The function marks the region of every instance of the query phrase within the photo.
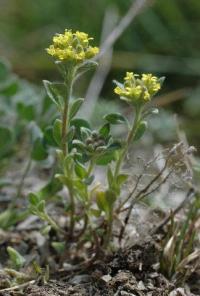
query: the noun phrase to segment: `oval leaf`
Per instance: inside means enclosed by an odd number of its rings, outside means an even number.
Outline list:
[[[55,140],[58,145],[61,145],[62,133],[62,124],[61,120],[57,119],[56,119],[54,123],[53,130],[53,135]]]
[[[134,136],[134,141],[136,141],[140,139],[143,135],[145,132],[147,128],[147,122],[145,121],[141,121],[136,131],[135,138]]]
[[[84,99],[82,98],[80,98],[76,100],[72,103],[69,114],[69,120],[70,120],[76,115],[79,110],[81,106],[84,101]]]
[[[46,80],[43,81],[48,97],[49,96],[53,103],[57,104],[56,105],[59,109],[63,106],[66,94],[66,86],[62,83],[53,83]]]
[[[105,116],[104,117],[105,120],[112,124],[120,124],[125,123],[127,122],[125,117],[119,113],[111,113],[109,114],[108,114]]]

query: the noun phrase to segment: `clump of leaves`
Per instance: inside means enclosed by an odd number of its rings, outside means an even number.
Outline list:
[[[31,168],[33,163],[38,162],[47,161],[49,154],[50,145],[48,143],[48,133],[49,125],[56,116],[56,107],[52,105],[49,97],[43,91],[43,93],[36,87],[22,80],[13,73],[8,62],[0,58],[0,98],[1,102],[0,109],[0,117],[1,121],[0,126],[0,173],[4,176],[6,175],[6,171],[12,171],[15,175],[15,170],[11,164],[12,159],[25,159],[25,162],[21,165],[25,167],[20,176],[14,176],[14,183],[12,176],[4,177],[0,176],[0,188],[4,189],[12,187],[16,188],[16,195],[11,196],[11,200],[6,200],[9,204],[6,210],[0,211],[0,228],[7,229],[24,219],[28,215],[27,211],[23,211],[16,205],[18,202],[17,198],[22,196],[24,181]],[[42,190],[43,194],[47,194],[51,188],[51,180],[48,186]],[[11,166],[13,170],[9,170]]]
[[[200,250],[196,246],[196,241],[198,230],[198,223],[200,211],[200,198],[198,194],[197,194],[195,199],[191,202],[188,208],[185,216],[183,220],[177,221],[175,216],[171,213],[171,220],[168,226],[167,234],[162,244],[162,251],[160,259],[160,266],[161,272],[169,278],[174,280],[178,282],[178,283],[183,282],[192,274],[199,265],[198,259],[200,255]]]
[[[129,176],[122,168],[130,146],[142,137],[147,127],[146,117],[150,114],[158,112],[148,104],[161,87],[163,79],[149,74],[138,75],[131,72],[127,72],[123,83],[115,82],[117,86],[114,91],[129,105],[133,113],[133,119],[130,123],[121,113],[111,113],[104,116],[104,123],[98,130],[94,130],[85,118],[75,117],[84,101],[83,98],[72,99],[72,93],[75,82],[85,72],[97,66],[96,62],[92,59],[99,50],[95,47],[90,46],[90,39],[86,33],[67,31],[63,34],[58,34],[53,39],[53,44],[46,51],[55,58],[55,63],[59,70],[63,80],[59,82],[44,81],[44,85],[49,96],[60,114],[60,118],[56,118],[52,126],[49,126],[46,132],[46,142],[56,148],[58,168],[54,178],[60,182],[62,188],[67,189],[69,200],[64,202],[63,206],[67,222],[61,227],[57,221],[50,216],[47,209],[46,200],[41,193],[31,193],[29,197],[30,211],[48,223],[62,238],[66,244],[70,242],[76,243],[77,247],[86,246],[96,254],[102,248],[107,249],[110,245],[113,233],[113,223],[118,214],[117,210],[122,188]],[[127,131],[126,139],[115,139],[112,134],[112,125],[125,124]],[[96,166],[104,166],[106,172],[105,177],[107,185],[97,182],[95,172]]]

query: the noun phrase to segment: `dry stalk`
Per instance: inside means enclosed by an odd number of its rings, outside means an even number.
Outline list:
[[[135,204],[142,199],[147,196],[158,190],[169,178],[173,172],[174,172],[184,164],[185,166],[185,160],[188,154],[190,147],[187,147],[187,149],[183,150],[183,142],[180,142],[174,146],[167,154],[163,167],[159,171],[149,182],[144,188],[140,190],[136,193],[138,186],[142,179],[144,171],[137,177],[136,183],[131,191],[127,197],[120,205],[117,210],[118,213],[123,211],[127,211],[125,218],[120,231],[119,238],[120,243],[121,241],[127,225],[129,221],[131,213]],[[179,205],[175,211],[178,212],[185,204],[192,195],[194,190],[192,189],[191,184],[187,183],[190,187],[190,189],[185,200]],[[130,205],[125,208],[122,207],[132,198]],[[179,151],[180,152],[178,161],[175,158],[174,163],[172,161]],[[148,168],[146,164],[145,169]]]

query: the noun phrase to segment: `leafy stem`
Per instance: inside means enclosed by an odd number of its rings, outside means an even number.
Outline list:
[[[66,97],[64,101],[64,107],[62,113],[62,127],[61,138],[61,142],[63,154],[65,157],[68,153],[68,146],[66,142],[67,135],[69,123],[69,115],[68,117],[69,109],[69,104],[71,97],[72,93],[72,89],[74,77],[74,73],[75,74],[73,70],[72,69],[70,75],[68,75],[65,82],[66,88]]]
[[[137,130],[139,122],[140,122],[141,118],[141,108],[136,108],[136,112],[132,127],[129,132],[126,140],[126,144],[119,157],[116,163],[116,165],[114,175],[114,180],[115,182],[118,175],[123,161],[125,157],[130,144],[132,142]]]
[[[63,155],[66,156],[68,152],[68,150],[66,142],[66,138],[68,126],[68,119],[67,121],[68,113],[68,109],[69,103],[68,105],[68,100],[66,100],[64,106],[64,108],[62,116],[62,138],[61,143],[62,141],[62,147]]]

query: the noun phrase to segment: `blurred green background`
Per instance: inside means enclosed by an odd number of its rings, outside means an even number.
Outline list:
[[[101,93],[101,97],[107,99],[114,98],[112,92],[113,86],[111,82],[114,78],[122,79],[125,71],[146,72],[151,72],[167,78],[160,96],[159,104],[164,107],[158,119],[152,120],[152,129],[164,140],[175,141],[176,137],[172,113],[178,113],[182,126],[185,131],[190,142],[198,148],[200,141],[200,48],[200,0],[157,0],[151,1],[151,5],[144,10],[132,23],[115,44],[111,68],[106,82]],[[0,0],[0,56],[9,60],[15,72],[21,77],[42,87],[42,79],[50,79],[59,78],[52,61],[44,51],[51,41],[52,35],[67,28],[88,32],[91,36],[95,37],[95,44],[99,44],[104,16],[107,10],[111,7],[116,9],[120,18],[126,13],[132,3],[131,0],[44,0]],[[83,81],[86,85],[80,85],[81,91],[86,91],[88,80]]]

